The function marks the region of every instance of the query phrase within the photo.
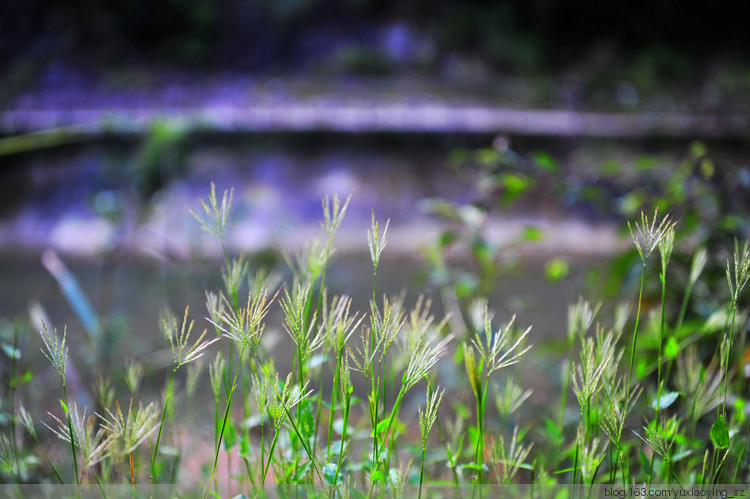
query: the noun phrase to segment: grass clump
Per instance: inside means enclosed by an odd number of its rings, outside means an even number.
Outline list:
[[[473,301],[465,316],[436,318],[429,297],[421,296],[410,307],[404,295],[378,297],[377,274],[387,243],[388,222],[382,229],[374,214],[367,236],[373,276],[368,312],[355,311],[351,295],[330,293],[325,279],[335,251],[334,240],[349,205],[336,197],[322,200],[324,242],[312,243],[290,261],[291,277],[284,285],[276,272],[253,268],[245,258],[230,258],[224,244],[233,193],[225,191],[220,202],[213,184],[199,224],[221,244],[225,266],[216,276],[221,288],[206,290],[206,329],[195,338],[188,306],[180,319],[165,310],[159,326],[171,356],[162,399],[150,401],[142,386],[149,368],[137,361],[126,361],[122,377],[130,400],[123,412],[109,377],[101,375],[95,385],[99,407],[92,411],[68,396],[68,337],[41,327],[42,351],[62,382],[61,410],[46,427],[66,444],[70,458],[63,458],[47,436],[38,433],[34,415],[19,403],[13,414],[32,440],[3,434],[0,449],[3,476],[19,483],[32,477],[105,487],[110,484],[168,483],[187,479],[180,472],[179,407],[193,399],[206,361],[213,409],[206,412],[214,434],[202,474],[189,478],[199,483],[205,496],[238,492],[258,496],[274,484],[313,487],[329,498],[357,493],[372,496],[405,494],[409,483],[430,496],[430,485],[538,483],[609,484],[663,483],[690,484],[748,480],[746,389],[741,373],[746,335],[742,293],[750,277],[750,248],[737,244],[727,264],[728,300],[701,318],[687,312],[692,293],[710,259],[705,247],[695,250],[676,314],[669,306],[669,264],[680,249],[677,228],[668,216],[642,217],[630,230],[640,262],[638,298],[635,304],[592,303],[582,299],[568,309],[567,336],[552,361],[564,367],[559,382],[561,405],[543,414],[533,392],[524,386],[518,365],[527,358],[532,327],[518,328],[514,317],[497,328],[486,296]],[[651,253],[660,254],[658,308],[648,317],[644,299]],[[267,344],[283,328],[290,344],[284,359]],[[34,475],[22,471],[23,453],[44,455]],[[426,387],[423,402],[411,404],[419,385]],[[625,334],[635,307],[632,336]],[[412,472],[413,459],[419,459],[419,470]],[[458,337],[462,348],[452,347]]]

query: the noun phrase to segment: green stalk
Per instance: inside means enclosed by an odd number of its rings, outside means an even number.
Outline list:
[[[72,423],[69,410],[69,406],[66,385],[63,378],[63,392],[69,433],[70,437],[71,449],[74,465],[75,477],[77,485],[80,490],[80,481],[78,475],[79,471],[75,447],[75,442],[74,433],[72,427]]]
[[[405,395],[405,391],[403,385],[397,397],[389,417],[388,424],[382,438],[383,442],[383,446],[381,446],[381,452],[390,433],[391,428],[394,420],[397,416],[403,396]],[[380,460],[378,455],[378,457],[378,463]]]
[[[732,298],[732,311],[729,343],[727,349],[725,363],[725,369],[723,383],[723,395],[722,414],[726,417],[727,392],[728,384],[728,374],[731,350],[732,348],[734,332],[734,327],[736,318],[737,302]]]
[[[334,483],[331,492],[331,499],[333,499],[335,488],[335,486],[338,482],[338,478],[340,470],[343,454],[344,443],[347,431],[349,414],[351,397],[349,395],[345,395],[345,400],[344,419],[341,443],[340,444],[339,453],[337,461],[336,472],[334,476]]]
[[[334,373],[331,397],[330,402],[330,411],[326,452],[327,460],[330,459],[330,452],[331,436],[333,432],[333,422],[336,411],[336,394],[339,381],[339,374],[341,359],[343,355],[343,350],[337,354],[336,363],[336,369]],[[342,440],[343,442],[343,435]]]
[[[477,475],[478,483],[481,485],[483,477],[483,458],[484,436],[484,420],[486,403],[489,381],[489,374],[485,380],[481,400],[477,399],[477,425],[478,435],[475,450],[474,464],[478,466]]]
[[[265,467],[262,471],[261,484],[262,488],[264,486],[268,470],[269,470],[271,462],[273,458],[273,454],[278,438],[278,431],[274,431],[274,437],[272,441],[268,456],[268,461],[265,466]]]
[[[629,365],[628,380],[626,385],[626,389],[630,389],[632,378],[632,373],[637,342],[637,336],[640,316],[643,290],[645,278],[646,266],[645,260],[643,263],[640,282],[639,295],[636,319],[634,327],[632,347]]]
[[[204,498],[206,497],[208,489],[210,488],[214,478],[219,455],[220,451],[221,443],[222,442],[231,406],[234,391],[235,391],[239,368],[239,363],[229,392],[225,411],[219,436],[216,444],[215,455],[209,482],[204,491]],[[245,345],[243,344],[240,351],[240,359],[244,353]]]
[[[20,482],[20,469],[18,461],[18,453],[16,431],[15,401],[16,383],[17,358],[18,348],[18,338],[19,328],[16,322],[13,329],[13,355],[11,356],[10,383],[10,430],[11,450],[13,455],[16,483]]]
[[[660,279],[662,284],[661,297],[661,309],[660,328],[659,343],[658,364],[657,387],[657,400],[656,419],[657,431],[660,427],[660,402],[662,383],[662,365],[663,345],[663,341],[665,325],[665,304],[666,282],[666,277],[664,273],[660,273]]]
[[[420,467],[419,486],[419,490],[418,499],[421,499],[422,495],[422,491],[424,472],[424,464],[426,452],[426,447],[422,445],[422,450]]]
[[[163,409],[162,412],[157,438],[152,454],[151,461],[150,470],[149,485],[155,479],[155,461],[158,454],[158,450],[166,416],[168,405],[173,393],[173,385],[177,367],[175,367],[171,374]]]

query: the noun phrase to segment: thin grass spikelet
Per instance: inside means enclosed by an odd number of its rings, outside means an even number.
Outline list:
[[[229,338],[236,342],[243,348],[249,348],[255,354],[265,327],[263,321],[278,293],[269,299],[267,291],[263,289],[260,293],[254,295],[249,292],[246,306],[235,310],[224,296],[225,305],[223,314],[219,317],[220,322],[212,323],[221,330]]]
[[[210,383],[215,400],[218,401],[219,396],[220,396],[223,379],[223,375],[225,368],[225,362],[221,351],[217,351],[214,361],[209,366],[209,377]]]
[[[491,465],[500,483],[510,483],[527,458],[533,446],[533,442],[525,447],[521,442],[522,438],[518,437],[519,427],[515,425],[509,446],[506,442],[504,437],[501,432],[498,442],[491,445]]]
[[[187,397],[192,397],[196,390],[204,368],[203,364],[199,362],[188,364],[185,386],[186,393]]]
[[[211,188],[207,204],[202,198],[200,201],[206,216],[204,218],[200,215],[190,210],[191,215],[197,220],[203,230],[215,237],[223,244],[226,226],[233,196],[234,188],[229,191],[224,191],[220,206],[217,201],[215,184],[212,181]]]
[[[635,231],[628,221],[628,225],[632,238],[640,257],[644,265],[651,254],[657,247],[660,242],[667,234],[670,230],[674,228],[675,223],[670,220],[669,215],[664,216],[657,225],[659,207],[657,207],[654,213],[653,219],[649,221],[648,217],[641,210],[641,221],[635,223]]]
[[[428,389],[428,393],[424,410],[420,406],[418,409],[418,417],[421,441],[423,450],[426,447],[429,434],[436,420],[437,420],[438,410],[444,394],[444,389],[437,388],[434,392]]]
[[[352,315],[350,314],[351,298],[345,295],[334,297],[329,308],[326,302],[324,289],[324,297],[322,301],[322,326],[326,339],[336,352],[341,352],[344,348],[352,335],[365,318],[356,312]]]
[[[52,414],[48,413],[55,421],[57,428],[44,424],[49,429],[59,438],[66,442],[71,443],[71,429],[72,433],[73,444],[80,452],[83,457],[82,471],[110,456],[113,439],[103,428],[94,429],[94,418],[89,416],[85,407],[80,412],[77,404],[73,403],[69,410],[64,405],[62,406],[69,418],[61,419]]]
[[[518,363],[525,353],[531,349],[531,345],[523,347],[522,343],[531,331],[532,327],[528,328],[516,338],[512,345],[506,348],[507,345],[513,340],[511,332],[512,332],[516,317],[514,315],[506,326],[493,333],[491,327],[490,316],[485,308],[484,341],[475,337],[471,342],[483,362],[486,372],[486,377],[488,377],[494,372],[500,369],[505,368]]]
[[[377,269],[383,249],[384,249],[387,243],[386,236],[390,221],[390,219],[387,220],[381,236],[380,231],[380,222],[375,220],[374,210],[371,215],[371,228],[367,233],[368,247],[369,247],[371,259],[375,269]]]
[[[658,247],[661,259],[662,275],[666,275],[666,270],[674,248],[675,232],[675,228],[676,224],[672,224],[666,231],[664,235],[658,244]]]
[[[602,412],[602,418],[599,424],[601,428],[611,441],[620,456],[622,455],[623,449],[621,444],[622,440],[622,435],[627,418],[632,411],[643,390],[637,385],[629,389],[626,385],[626,379],[619,379],[613,384],[609,383],[605,384],[608,400],[605,404],[609,409]]]
[[[696,250],[692,260],[690,270],[689,277],[688,286],[692,287],[697,281],[699,277],[703,271],[708,260],[708,252],[705,246],[701,246]]]
[[[178,326],[176,317],[167,310],[162,313],[161,328],[163,334],[169,342],[172,352],[175,369],[201,357],[209,346],[218,340],[218,338],[207,341],[202,341],[207,333],[206,329],[193,344],[189,346],[190,336],[194,325],[194,321],[188,321],[189,306],[186,307],[181,326]]]
[[[733,255],[732,262],[727,261],[726,274],[732,302],[736,304],[743,289],[750,278],[750,242],[745,241],[741,253],[739,250],[738,243],[735,238],[735,247]]]
[[[37,438],[36,430],[33,418],[29,412],[25,408],[22,403],[19,406],[19,414],[21,422],[24,427],[31,436],[35,439]]]
[[[124,415],[118,402],[114,413],[107,408],[106,416],[98,415],[102,422],[103,427],[116,439],[119,446],[118,452],[122,455],[129,454],[142,444],[158,427],[158,410],[154,403],[150,403],[145,407],[139,402],[137,409],[133,409],[132,398],[126,415]]]
[[[519,409],[522,404],[532,395],[533,391],[529,389],[525,390],[518,384],[514,380],[511,376],[507,376],[504,384],[499,391],[495,399],[495,404],[499,415],[502,419],[506,418]]]
[[[307,326],[305,319],[305,314],[307,303],[310,298],[311,283],[303,285],[298,282],[291,295],[285,288],[284,295],[280,301],[281,307],[285,317],[284,328],[294,342],[297,346],[302,357],[300,360],[303,366],[311,353],[320,348],[324,340],[324,328],[316,329],[315,313]]]
[[[616,353],[615,347],[617,338],[612,331],[605,332],[600,328],[594,338],[589,337],[583,338],[580,356],[580,363],[575,365],[572,379],[575,393],[582,411],[589,402],[603,387],[603,379],[612,374],[613,365],[619,363],[620,354]]]
[[[576,337],[582,337],[586,334],[593,323],[601,307],[601,303],[592,304],[581,297],[580,296],[578,302],[568,307],[567,324],[568,339],[572,341]]]
[[[351,193],[347,198],[342,207],[341,201],[337,194],[333,194],[332,203],[326,195],[322,200],[323,215],[324,219],[321,225],[327,234],[329,250],[332,244],[332,240],[342,221],[346,213],[348,205],[351,199]]]
[[[131,394],[135,394],[138,390],[143,376],[144,368],[143,363],[135,360],[126,361],[126,369],[125,378],[126,384]],[[107,407],[111,404],[104,404],[103,407]]]
[[[40,332],[46,351],[42,348],[42,352],[56,370],[64,386],[66,383],[66,377],[68,350],[66,339],[67,331],[65,327],[62,338],[58,337],[56,328],[51,334],[43,321],[42,324],[42,329]]]
[[[428,374],[447,350],[447,346],[453,338],[453,334],[450,334],[443,338],[438,340],[438,335],[435,333],[424,337],[419,340],[404,372],[402,380],[404,388],[407,391],[415,385]]]
[[[108,407],[114,402],[115,392],[111,380],[108,376],[99,374],[96,378],[93,387],[100,407]]]

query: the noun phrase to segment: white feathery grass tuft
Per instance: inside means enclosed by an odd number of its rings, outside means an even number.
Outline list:
[[[519,428],[516,424],[510,442],[507,446],[504,436],[500,433],[499,442],[495,445],[491,445],[491,464],[499,481],[503,483],[510,483],[521,467],[528,456],[533,446],[533,443],[525,446],[521,443],[522,438],[518,437]]]
[[[691,264],[689,278],[689,286],[694,285],[697,281],[700,275],[703,271],[708,260],[708,254],[707,250],[705,246],[700,246],[696,251],[693,257]]]
[[[113,437],[102,428],[94,429],[93,417],[89,417],[85,407],[79,412],[78,405],[74,403],[69,411],[63,404],[63,408],[69,417],[70,427],[67,419],[61,419],[51,413],[47,413],[56,421],[57,429],[44,423],[58,438],[71,444],[71,428],[72,430],[73,445],[79,449],[83,458],[83,470],[94,465],[111,455],[111,448],[113,444]]]
[[[420,407],[418,407],[418,418],[422,448],[425,449],[426,447],[429,434],[437,418],[438,413],[438,409],[442,400],[445,390],[438,387],[434,392],[429,389],[424,410]]]
[[[256,354],[265,326],[262,322],[269,310],[270,306],[279,292],[269,299],[267,291],[263,289],[260,293],[254,295],[249,292],[246,306],[235,310],[228,301],[226,297],[223,297],[225,304],[224,311],[219,317],[219,322],[209,321],[222,331],[229,338],[238,343],[244,348],[249,347],[252,352]]]
[[[375,220],[374,210],[371,215],[371,228],[367,233],[368,247],[369,247],[371,259],[376,270],[379,263],[382,252],[387,243],[386,236],[390,221],[390,219],[386,221],[382,234],[380,234],[380,222]]]
[[[662,275],[666,275],[666,269],[674,248],[675,232],[675,228],[676,224],[672,224],[666,231],[663,237],[658,243],[658,247],[661,259]]]
[[[59,339],[56,328],[53,333],[50,333],[45,323],[42,321],[42,330],[39,332],[42,338],[46,351],[42,348],[42,352],[56,370],[64,386],[66,383],[66,373],[67,367],[68,347],[66,341],[67,330],[64,328],[63,336]]]
[[[729,286],[731,299],[733,303],[737,302],[742,291],[750,278],[750,243],[746,240],[744,243],[742,251],[740,253],[737,240],[735,238],[735,247],[732,262],[727,261],[726,271],[727,281]]]
[[[158,410],[153,402],[144,407],[140,401],[137,409],[133,409],[132,398],[128,409],[127,416],[123,415],[119,403],[116,403],[116,409],[115,413],[106,408],[106,416],[98,415],[102,422],[103,427],[115,438],[120,447],[118,450],[122,456],[131,453],[145,441],[158,427]]]
[[[212,181],[211,188],[207,204],[202,198],[201,203],[206,216],[205,218],[191,210],[190,213],[198,222],[203,230],[215,237],[223,244],[226,226],[233,196],[234,188],[229,191],[224,191],[220,206],[217,201],[215,184]]]
[[[531,327],[527,328],[523,333],[518,336],[510,347],[506,348],[509,342],[512,341],[512,332],[516,317],[514,315],[503,330],[503,327],[495,333],[492,332],[490,316],[485,307],[484,336],[484,342],[474,337],[471,342],[482,360],[487,370],[486,377],[488,377],[494,372],[498,370],[515,364],[531,349],[531,345],[520,348],[523,342],[531,331]]]
[[[643,211],[641,213],[641,221],[635,223],[635,231],[628,221],[628,225],[633,241],[644,265],[646,261],[657,246],[670,230],[674,228],[675,223],[670,220],[669,215],[664,216],[657,225],[659,207],[657,207],[654,213],[653,219],[650,221]]]
[[[568,327],[567,329],[569,341],[577,337],[582,337],[586,334],[593,323],[601,307],[601,303],[592,304],[581,297],[580,296],[578,302],[568,307],[567,322]]]
[[[126,384],[132,395],[138,391],[143,375],[144,368],[143,363],[135,360],[126,361],[126,371],[125,378]],[[104,404],[103,407],[109,406],[111,404]]]
[[[172,313],[167,310],[163,311],[161,323],[162,332],[168,341],[171,347],[175,369],[199,358],[204,354],[207,348],[218,340],[218,338],[207,341],[203,341],[207,331],[205,330],[193,344],[189,347],[190,336],[194,325],[194,321],[188,321],[189,305],[185,309],[183,320],[181,326],[178,326],[177,319]]]

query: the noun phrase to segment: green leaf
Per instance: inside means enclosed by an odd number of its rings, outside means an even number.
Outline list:
[[[567,261],[561,258],[554,258],[549,260],[548,260],[545,266],[545,276],[549,282],[556,282],[566,277],[569,273],[569,265]]]
[[[667,393],[662,393],[660,397],[659,396],[655,397],[652,403],[652,409],[665,409],[672,405],[680,394],[677,392],[665,392]],[[658,407],[656,406],[658,402]]]
[[[711,440],[718,449],[723,449],[729,447],[730,441],[729,432],[724,417],[720,415],[711,427],[710,434]]]
[[[666,343],[664,349],[664,353],[665,357],[669,360],[675,360],[680,351],[680,347],[678,342],[674,336],[670,336]]]
[[[310,469],[312,464],[312,462],[308,461],[303,464],[299,465],[299,466],[294,476],[294,480],[296,481],[300,481]]]
[[[370,474],[370,479],[372,482],[376,482],[383,479],[383,473],[379,470],[377,470]]]
[[[33,379],[33,375],[31,371],[27,371],[27,372],[20,376],[13,378],[10,382],[10,386],[13,387],[19,386],[25,384],[29,382]]]
[[[382,421],[379,422],[375,430],[375,434],[379,435],[384,432],[389,425],[390,421],[390,418],[387,418]]]

